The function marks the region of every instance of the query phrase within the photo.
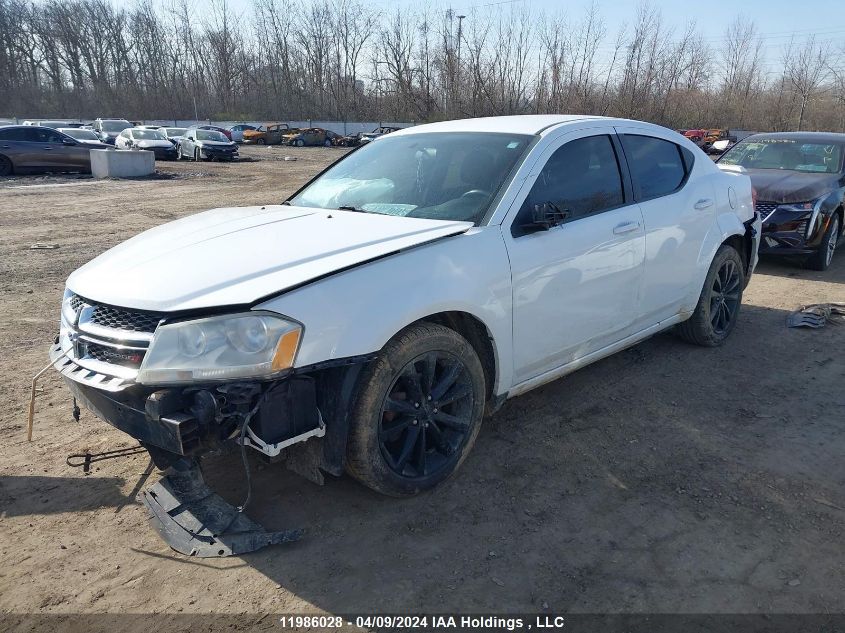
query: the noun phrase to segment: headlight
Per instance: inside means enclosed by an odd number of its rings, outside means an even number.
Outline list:
[[[75,325],[76,313],[71,304],[71,300],[75,294],[68,289],[65,289],[61,306],[61,316],[68,325]]]
[[[293,366],[302,333],[302,324],[268,313],[257,312],[206,318],[163,325],[157,329],[150,347],[143,361],[137,377],[138,382],[145,384],[169,384],[237,379],[270,377],[281,373]]]

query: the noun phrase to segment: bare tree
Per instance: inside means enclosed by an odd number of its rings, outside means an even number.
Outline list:
[[[810,100],[816,93],[827,78],[830,72],[829,59],[831,48],[829,44],[821,44],[816,42],[815,36],[811,36],[803,46],[795,47],[794,42],[790,42],[786,50],[784,62],[785,75],[799,97],[799,112],[796,130],[802,130],[807,106]]]

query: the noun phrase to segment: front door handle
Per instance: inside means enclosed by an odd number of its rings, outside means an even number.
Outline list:
[[[50,147],[44,147],[43,149],[46,151],[50,151],[54,148]]]
[[[713,200],[709,198],[702,198],[697,201],[694,206],[695,209],[700,210],[707,209],[713,205]]]
[[[625,234],[639,229],[640,225],[638,222],[626,222],[618,225],[613,229],[613,233],[618,235],[621,234]]]

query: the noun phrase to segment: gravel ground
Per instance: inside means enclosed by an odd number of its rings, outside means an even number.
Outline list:
[[[54,372],[48,372],[37,408],[34,442],[25,442],[29,378],[46,363],[46,350],[55,333],[64,280],[71,271],[104,250],[149,227],[211,207],[276,203],[342,152],[335,149],[245,148],[242,164],[160,163],[156,179],[103,182],[77,176],[37,176],[0,179],[0,396],[5,405],[0,413],[0,613],[183,612],[187,613],[412,612],[842,612],[845,589],[845,459],[844,328],[831,326],[816,331],[786,329],[785,316],[802,303],[845,301],[845,252],[825,274],[783,263],[763,262],[746,292],[740,322],[728,345],[719,349],[693,348],[668,332],[510,402],[484,425],[475,448],[458,475],[434,492],[407,500],[384,499],[343,476],[319,488],[279,466],[255,465],[255,489],[250,514],[269,528],[305,527],[304,540],[237,558],[198,561],[173,554],[152,530],[134,496],[144,483],[147,456],[103,462],[88,476],[64,463],[67,454],[131,446],[135,442],[84,411],[78,424],[71,419],[71,399]],[[228,499],[239,502],[244,492],[241,466],[235,456],[207,461],[210,482]],[[30,250],[33,243],[55,244],[56,250]]]

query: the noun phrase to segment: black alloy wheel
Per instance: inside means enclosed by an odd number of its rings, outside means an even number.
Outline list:
[[[730,245],[724,243],[717,251],[708,270],[698,301],[692,315],[676,327],[681,337],[693,344],[710,347],[722,345],[726,341],[737,324],[745,282],[745,270],[743,260],[738,251]]]
[[[730,330],[737,315],[741,299],[741,291],[742,277],[740,269],[733,260],[728,259],[722,263],[714,278],[710,298],[710,316],[711,324],[715,333],[721,336]]]
[[[409,326],[394,336],[384,347],[377,358],[363,369],[358,379],[361,388],[352,404],[346,454],[346,470],[362,483],[383,494],[400,497],[414,495],[437,486],[454,473],[469,453],[479,433],[488,395],[485,371],[477,352],[466,338],[451,328],[430,322],[422,322]]]
[[[471,429],[474,406],[474,392],[468,368],[459,358],[445,351],[433,351],[419,356],[406,365],[397,377],[382,405],[379,429],[379,445],[383,456],[392,472],[404,478],[417,479],[437,474],[453,465],[461,451]]]

